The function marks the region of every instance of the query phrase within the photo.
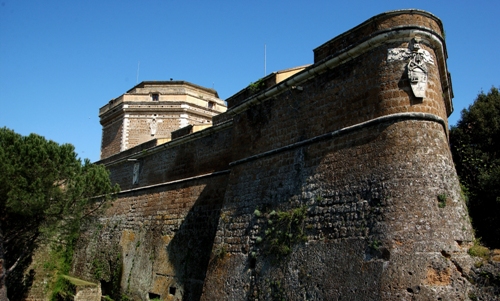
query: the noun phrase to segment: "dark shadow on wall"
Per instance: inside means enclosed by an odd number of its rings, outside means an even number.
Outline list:
[[[207,184],[190,209],[179,228],[167,247],[167,251],[170,262],[174,268],[175,276],[179,286],[183,288],[183,293],[182,300],[189,301],[201,300],[200,299],[211,253],[216,233],[227,183],[228,173],[203,180],[197,180]],[[175,293],[175,286],[168,289],[170,294]],[[201,183],[189,183],[194,186]]]
[[[21,215],[12,214],[2,218],[2,239],[4,251],[4,263],[6,269],[10,268],[17,262],[15,267],[6,277],[5,282],[7,289],[8,298],[13,301],[18,300],[24,300],[32,286],[35,275],[35,271],[30,269],[35,251],[39,247],[38,238],[40,234],[38,230],[40,222],[35,219],[28,221]]]

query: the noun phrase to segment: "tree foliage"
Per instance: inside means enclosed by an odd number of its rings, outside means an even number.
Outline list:
[[[30,263],[33,252],[42,240],[51,240],[64,244],[71,236],[77,233],[82,221],[103,206],[118,189],[111,184],[108,171],[101,165],[92,164],[86,159],[83,163],[77,156],[72,145],[68,144],[60,145],[41,136],[34,134],[22,136],[7,128],[0,128],[0,259],[3,263],[0,273],[0,300],[3,300],[1,294],[8,287],[8,294],[14,299],[20,298],[29,282],[24,275],[25,269]]]
[[[499,90],[494,87],[486,94],[482,91],[471,106],[461,112],[461,117],[456,126],[452,127],[450,131],[450,139],[451,149],[459,178],[468,198],[468,207],[477,236],[482,238],[483,243],[491,247],[500,248],[500,97]]]

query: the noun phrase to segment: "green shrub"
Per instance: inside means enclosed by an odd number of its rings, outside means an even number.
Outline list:
[[[490,254],[490,250],[487,248],[478,244],[474,244],[468,251],[468,252],[471,256],[478,257],[482,258],[486,260],[488,259]]]
[[[447,198],[448,198],[446,194],[442,193],[444,194],[439,194],[437,198],[438,198],[438,206],[439,208],[443,208],[446,207],[446,202]]]
[[[479,238],[474,241],[474,242],[473,246],[468,250],[468,254],[474,257],[478,257],[482,259],[482,261],[476,262],[475,265],[476,267],[480,267],[483,265],[484,261],[488,260],[490,256],[490,250],[486,247],[484,247],[481,243],[480,238]]]
[[[267,224],[274,226],[265,230],[265,242],[266,240],[265,249],[266,253],[282,256],[288,255],[291,251],[293,245],[307,239],[304,231],[305,225],[305,220],[307,216],[307,209],[306,205],[301,207],[285,211],[272,211],[269,215],[269,221],[273,221]]]

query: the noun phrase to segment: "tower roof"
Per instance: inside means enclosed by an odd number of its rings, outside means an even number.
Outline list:
[[[219,98],[217,91],[213,89],[194,84],[187,81],[177,80],[170,80],[168,81],[143,81],[133,87],[126,92],[127,93],[134,93],[137,89],[142,88],[154,86],[164,86],[173,85],[171,86],[180,85],[185,85],[189,86],[206,91],[208,93],[212,93],[215,97]]]

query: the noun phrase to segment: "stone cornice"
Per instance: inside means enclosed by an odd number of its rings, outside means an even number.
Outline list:
[[[222,170],[216,172],[205,174],[200,175],[192,177],[175,180],[147,186],[143,186],[135,188],[124,190],[121,191],[114,195],[121,195],[134,192],[146,190],[155,188],[160,187],[177,184],[193,181],[216,176],[225,175],[230,173],[230,170]]]
[[[210,118],[223,112],[216,111],[187,102],[175,102],[165,101],[156,103],[144,102],[122,102],[112,110],[100,115],[100,123],[104,125],[114,120],[116,116],[133,113],[140,114],[140,113],[153,114],[186,113],[197,116],[208,118]]]
[[[368,121],[353,125],[308,139],[271,150],[248,157],[229,163],[230,166],[234,166],[279,153],[322,141],[342,136],[352,132],[360,130],[364,128],[377,125],[386,122],[394,122],[410,120],[429,121],[438,123],[442,125],[446,134],[446,124],[444,120],[438,116],[426,113],[396,113],[372,119]]]
[[[158,93],[161,95],[185,95],[205,101],[212,101],[218,104],[217,105],[225,107],[226,105],[224,101],[218,98],[218,94],[215,90],[203,87],[183,81],[152,81],[148,82],[142,82],[129,90],[124,94],[111,100],[99,109],[99,115],[103,115],[112,110],[122,103],[145,102],[142,100],[135,101],[126,99],[130,96],[148,96],[154,93]],[[137,89],[148,89],[144,87],[150,84],[158,85],[157,90],[153,87],[149,89],[152,91],[133,91]],[[161,92],[165,89],[170,90],[167,92]],[[172,102],[168,100],[159,102]]]
[[[167,86],[188,86],[188,87],[204,91],[205,93],[214,94],[217,98],[218,96],[217,91],[213,89],[194,84],[187,81],[175,80],[171,80],[169,81],[144,81],[138,84],[127,91],[127,93],[129,93],[135,89],[139,88],[143,88],[148,85]]]

